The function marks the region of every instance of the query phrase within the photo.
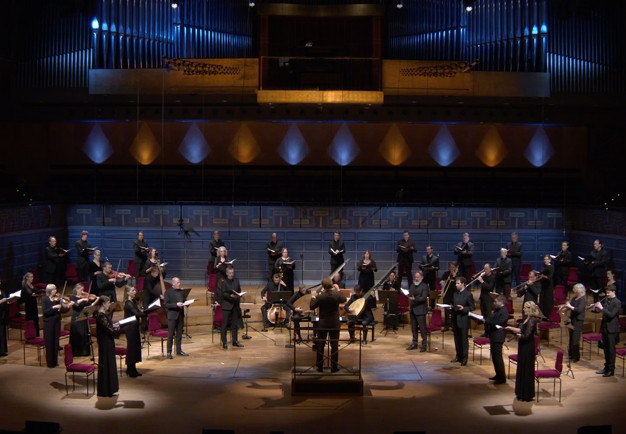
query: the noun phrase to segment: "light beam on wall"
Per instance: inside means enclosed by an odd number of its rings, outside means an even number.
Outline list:
[[[447,167],[455,161],[459,157],[460,153],[459,149],[455,141],[446,125],[442,125],[437,134],[429,146],[428,151],[431,157],[441,166]]]
[[[130,148],[131,155],[142,165],[149,165],[157,158],[161,151],[161,148],[149,126],[145,122],[140,125],[139,130]]]
[[[83,152],[88,156],[90,160],[97,164],[100,164],[106,161],[113,153],[113,149],[108,139],[97,122],[96,123],[87,138],[83,146]]]
[[[230,154],[239,162],[245,164],[252,162],[260,153],[260,147],[246,123],[243,123],[240,127],[232,141],[229,147]]]
[[[291,124],[278,149],[279,154],[289,165],[295,165],[301,162],[309,153],[310,149],[304,137],[296,124]]]
[[[543,127],[539,126],[530,141],[529,144],[524,153],[525,158],[535,167],[541,167],[547,163],[551,159],[555,152],[554,148],[551,143]]]
[[[359,154],[360,150],[352,134],[346,124],[344,122],[336,134],[327,152],[336,163],[341,166],[345,166],[351,163],[356,157]]]
[[[488,167],[495,167],[506,157],[507,153],[506,147],[504,144],[496,126],[490,126],[485,135],[478,149],[477,149],[476,154],[481,161]]]
[[[191,164],[199,164],[208,156],[211,151],[211,149],[198,125],[194,121],[191,125],[178,149],[179,153],[185,157]]]
[[[397,125],[394,123],[385,136],[379,148],[379,153],[392,165],[397,166],[403,163],[410,156],[411,151]]]

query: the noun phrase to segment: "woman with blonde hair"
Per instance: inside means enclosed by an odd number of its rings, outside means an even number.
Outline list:
[[[570,313],[569,323],[567,325],[569,329],[569,334],[568,355],[570,362],[578,362],[580,358],[580,342],[582,331],[582,329],[585,318],[586,305],[585,288],[583,284],[578,283],[573,286],[573,297],[567,302],[559,308],[559,312],[564,312],[569,311]]]
[[[532,401],[535,395],[534,384],[535,352],[535,336],[537,329],[537,323],[542,319],[543,315],[534,301],[526,301],[523,305],[524,320],[519,328],[509,326],[505,328],[518,336],[518,363],[516,376],[515,393],[517,400],[522,401]]]

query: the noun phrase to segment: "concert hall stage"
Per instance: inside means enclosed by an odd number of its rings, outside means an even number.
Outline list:
[[[192,336],[183,340],[183,350],[191,355],[168,360],[160,354],[160,341],[153,341],[149,358],[145,347],[138,369],[144,376],[137,378],[121,377],[119,395],[113,398],[86,397],[83,379],[75,391],[66,396],[62,353],[59,358],[60,367],[49,369],[38,365],[35,350],[27,350],[27,365],[23,365],[23,353],[18,330],[10,330],[9,356],[0,360],[2,429],[22,430],[26,420],[59,422],[64,433],[110,434],[120,432],[149,433],[201,433],[203,429],[232,429],[237,433],[267,433],[274,431],[289,433],[392,433],[398,431],[420,431],[445,434],[499,432],[533,434],[560,432],[573,434],[579,426],[613,424],[613,433],[624,432],[626,414],[623,410],[626,388],[619,359],[615,377],[605,378],[593,373],[603,365],[603,355],[594,347],[589,361],[587,346],[582,360],[573,366],[575,377],[562,376],[562,401],[552,394],[551,383],[541,383],[539,402],[523,403],[514,400],[514,379],[498,387],[488,380],[494,372],[486,350],[480,365],[478,355],[464,367],[449,362],[454,357],[453,332],[445,332],[445,349],[439,332],[434,332],[431,352],[406,351],[411,341],[410,326],[400,326],[397,332],[382,333],[382,306],[376,310],[376,340],[361,348],[363,396],[291,396],[293,349],[285,348],[289,341],[288,329],[271,329],[264,334],[249,328],[250,340],[239,339],[246,347],[222,350],[218,335],[211,336],[211,308],[205,305],[205,288],[193,287],[190,297],[198,299],[190,308],[188,333]],[[557,347],[566,348],[567,337],[560,345],[558,332],[551,334],[550,345],[542,340],[540,368],[553,368]],[[259,287],[246,287],[245,309],[251,308],[252,321],[260,320]],[[359,344],[353,344],[341,351],[339,362],[353,367]],[[314,362],[314,352],[301,343],[298,347],[298,360]],[[510,341],[503,357],[516,353],[516,341]],[[251,322],[250,326],[260,330],[261,322]],[[473,331],[475,338],[482,332],[480,328]],[[520,302],[516,300],[515,309],[518,314]],[[125,346],[123,336],[117,345]],[[593,327],[591,317],[586,326]]]

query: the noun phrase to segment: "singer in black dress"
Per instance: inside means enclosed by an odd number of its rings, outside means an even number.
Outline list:
[[[357,263],[357,267],[359,272],[358,284],[364,292],[368,291],[370,289],[374,286],[375,282],[375,278],[374,273],[378,270],[375,261],[371,258],[371,254],[369,250],[367,250],[363,253],[362,260]]]
[[[108,310],[111,305],[110,299],[106,296],[101,296],[97,303],[98,309],[96,316],[96,326],[98,345],[98,366],[97,395],[101,397],[112,397],[119,390],[119,386],[117,374],[117,368],[115,356],[115,344],[114,340],[119,334],[119,326],[113,324],[109,316]]]
[[[32,272],[27,272],[22,279],[22,289],[20,303],[24,303],[25,315],[25,319],[33,321],[37,336],[40,337],[39,317],[37,299],[35,295],[37,291],[33,284],[34,276]]]
[[[535,396],[535,385],[534,381],[535,361],[535,336],[537,329],[537,323],[542,319],[542,313],[534,302],[530,301],[526,301],[523,306],[523,310],[525,319],[520,328],[510,327],[506,328],[518,335],[518,363],[516,376],[515,393],[517,400],[522,401],[532,401]]]
[[[132,322],[125,326],[124,330],[127,342],[127,347],[126,364],[127,368],[126,372],[129,377],[137,377],[143,375],[137,371],[136,364],[142,361],[141,343],[139,325],[139,319],[147,315],[141,311],[137,305],[135,298],[136,294],[136,289],[131,286],[126,286],[125,291],[124,318],[135,316],[138,321]]]

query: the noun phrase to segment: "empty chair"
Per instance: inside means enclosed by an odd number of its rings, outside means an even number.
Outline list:
[[[533,269],[530,263],[523,263],[522,264],[520,272],[520,280],[523,281],[529,280],[528,279],[529,272]],[[519,281],[518,284],[520,283]]]
[[[22,337],[23,333],[22,332],[24,328],[25,322],[26,321],[24,316],[20,315],[18,303],[10,303],[8,309],[8,323],[9,329],[15,328],[20,330],[20,341],[22,341]],[[8,333],[7,338],[8,340]]]
[[[597,343],[602,340],[602,334],[598,333],[589,333],[587,334],[583,334],[582,337],[583,343],[583,347],[582,351],[584,354],[584,349],[585,343],[589,344],[589,359],[591,359],[591,351],[593,343],[595,342]],[[598,347],[598,355],[599,353],[599,345]]]
[[[208,277],[207,287],[206,298],[206,303],[207,307],[209,304],[209,300],[210,296],[213,297],[215,293],[216,280],[217,276],[216,274],[209,274]]]
[[[443,322],[442,313],[441,309],[435,308],[437,309],[433,309],[429,324],[426,329],[427,329],[428,350],[431,351],[431,333],[437,331],[441,331],[442,341],[442,350],[444,347],[444,339],[445,335],[443,331]]]
[[[95,394],[96,389],[95,380],[95,375],[96,367],[92,364],[84,364],[74,363],[72,349],[70,344],[66,344],[63,348],[64,352],[64,359],[66,370],[65,374],[66,394],[67,396],[69,394],[68,381],[68,374],[72,373],[73,387],[73,392],[75,389],[75,374],[85,374],[87,389],[86,394],[89,395],[89,377],[91,376],[93,380],[93,389]]]
[[[168,330],[162,330],[158,315],[155,313],[153,313],[148,315],[148,330],[149,334],[148,341],[148,355],[149,357],[150,343],[150,337],[156,337],[161,339],[161,343],[162,355],[164,355],[164,340],[166,340],[168,336]]]
[[[561,318],[558,310],[558,306],[553,306],[549,316],[547,322],[542,322],[537,325],[538,330],[546,331],[548,338],[548,346],[550,339],[550,330],[559,329],[560,331],[560,343],[562,343],[562,329],[560,324]]]
[[[45,343],[44,339],[36,336],[36,332],[33,320],[25,321],[23,349],[24,351],[24,365],[26,362],[26,348],[36,348],[38,355],[38,360],[41,367],[42,361],[41,355],[43,347],[45,349]]]
[[[566,299],[565,289],[564,285],[556,285],[554,288],[554,296],[553,300],[555,305],[560,305],[565,303]]]
[[[568,273],[567,281],[567,285],[570,287],[574,285],[579,282],[578,272],[578,268],[574,267],[570,267]]]
[[[622,375],[624,378],[625,366],[626,352],[626,348],[619,348],[621,349],[616,349],[616,358],[622,360]]]
[[[67,281],[68,282],[74,284],[78,283],[79,279],[79,278],[76,267],[73,263],[67,263],[66,266],[66,273],[65,277]]]
[[[560,378],[563,366],[563,350],[558,349],[554,369],[539,370],[535,370],[535,379],[537,383],[537,390],[536,395],[537,403],[539,400],[539,390],[540,380],[545,379],[553,380],[553,396],[555,393],[555,389],[557,380],[559,383],[559,403],[561,400],[561,380]]]
[[[126,358],[127,354],[127,348],[125,347],[115,347],[115,355],[119,357],[119,375],[122,376],[123,368],[123,360]]]
[[[490,346],[490,339],[486,337],[480,337],[476,338],[473,338],[472,355],[472,359],[474,362],[475,354],[475,349],[479,347],[480,353],[479,364],[482,364],[482,353],[483,347]]]

